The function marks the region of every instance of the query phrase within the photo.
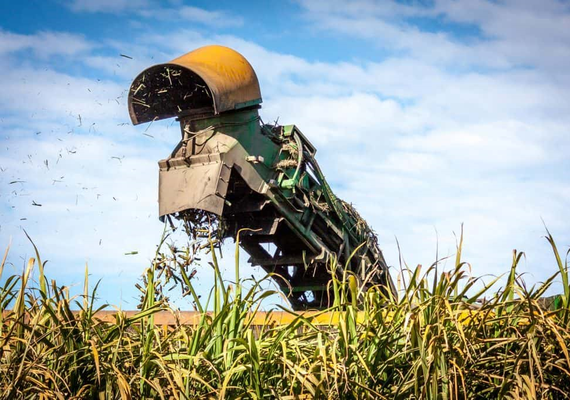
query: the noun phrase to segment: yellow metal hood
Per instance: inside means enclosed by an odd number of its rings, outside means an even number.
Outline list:
[[[247,60],[239,53],[227,47],[216,45],[212,45],[199,48],[167,63],[150,67],[137,76],[130,87],[128,101],[130,117],[134,125],[155,120],[173,117],[198,109],[213,108],[213,113],[218,114],[258,104],[262,101],[258,80],[254,70]]]

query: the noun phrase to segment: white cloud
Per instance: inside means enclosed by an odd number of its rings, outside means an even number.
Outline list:
[[[414,151],[420,150],[427,151],[440,157],[459,162],[471,163],[480,161],[484,156],[485,163],[476,167],[482,170],[506,167],[515,169],[524,166],[528,167],[543,162],[554,155],[542,146],[542,137],[546,134],[540,126],[529,126],[516,121],[501,122],[484,124],[474,124],[462,129],[442,131],[435,130],[426,135],[414,135],[403,138],[398,143],[402,148]],[[554,153],[557,157],[562,155]]]
[[[570,33],[567,28],[570,22],[570,7],[566,4],[555,0],[535,1],[508,1],[504,2],[474,1],[437,0],[435,8],[450,20],[455,22],[476,24],[484,35],[492,40],[489,47],[498,55],[504,57],[514,63],[521,65],[531,64],[545,69],[553,73],[567,75],[567,61],[570,55]]]
[[[445,165],[444,159],[433,154],[425,153],[403,152],[393,151],[380,164],[379,169],[397,173],[412,173],[417,175],[419,173],[424,174],[436,170],[442,170]]]
[[[19,34],[4,31],[0,29],[0,54],[7,54],[20,51],[32,51],[39,57],[46,57],[54,55],[61,55],[68,56],[86,52],[93,48],[93,44],[86,40],[82,35],[60,32],[42,31],[32,35]]]
[[[231,27],[241,26],[244,22],[243,18],[237,15],[233,15],[228,12],[219,10],[209,10],[202,8],[180,4],[177,2],[171,2],[173,7],[164,6],[164,2],[148,0],[74,0],[67,6],[74,12],[101,13],[106,13],[119,14],[128,13],[131,15],[151,19],[165,20],[170,22],[181,21],[187,21],[197,23],[208,26],[214,26],[221,29]]]
[[[153,18],[171,21],[187,21],[220,28],[225,28],[239,26],[243,26],[244,20],[239,16],[233,15],[225,11],[216,10],[212,11],[192,6],[182,6],[175,8],[165,8],[155,7],[139,10],[138,14],[143,17],[148,18]]]
[[[68,6],[73,12],[87,12],[94,13],[98,12],[111,13],[115,13],[133,10],[138,10],[142,8],[150,6],[152,3],[148,0],[73,0]]]
[[[157,160],[166,156],[178,139],[179,130],[169,128],[169,124],[157,123],[140,131],[129,125],[125,94],[128,87],[111,81],[77,77],[44,68],[12,65],[0,78],[3,90],[0,94],[2,137],[0,152],[0,186],[9,189],[0,192],[4,206],[0,211],[0,239],[6,244],[10,236],[14,238],[10,260],[17,265],[18,258],[29,253],[29,246],[20,228],[26,229],[46,257],[61,269],[52,272],[77,278],[84,262],[88,261],[96,278],[106,274],[121,273],[132,277],[140,274],[154,253],[161,231],[161,223],[156,219],[157,207],[156,182],[158,178]],[[138,251],[138,255],[124,256],[130,251]]]
[[[413,116],[413,112],[407,113],[400,104],[393,100],[381,100],[376,96],[369,94],[359,93],[349,96],[311,96],[308,92],[306,96],[288,97],[281,98],[277,95],[271,97],[263,111],[263,115],[270,116],[271,121],[277,118],[283,123],[294,122],[311,137],[315,144],[323,144],[331,140],[344,141],[355,143],[367,142],[372,136],[380,140],[390,140],[393,136],[405,131],[410,132],[419,127],[418,120]]]
[[[13,190],[2,195],[6,205],[16,207],[3,212],[2,236],[22,237],[18,226],[24,227],[42,249],[46,249],[51,259],[57,261],[73,261],[79,257],[95,260],[98,271],[115,268],[112,262],[122,258],[125,252],[136,250],[142,255],[134,258],[140,262],[140,257],[151,257],[157,238],[151,233],[158,228],[155,216],[157,206],[154,185],[147,185],[150,177],[157,179],[156,163],[157,151],[153,152],[137,146],[116,143],[112,140],[90,135],[67,137],[63,143],[48,134],[45,139],[39,140],[31,137],[11,140],[8,153],[0,155],[0,164],[5,170],[0,177],[3,186]],[[133,229],[138,232],[149,231],[149,234],[135,235],[131,233]],[[130,273],[137,273],[124,264],[123,269]],[[23,181],[13,184],[9,185],[9,181]],[[121,159],[113,159],[115,154]]]
[[[473,65],[496,68],[525,67],[531,64],[568,77],[566,62],[570,54],[570,34],[567,28],[570,18],[570,7],[556,0],[495,2],[484,0],[437,0],[433,6],[406,6],[393,1],[362,0],[352,3],[347,7],[345,2],[335,0],[326,2],[309,0],[301,0],[300,4],[306,11],[306,16],[324,31],[335,31],[346,35],[364,38],[383,48],[407,51],[412,57],[432,63],[447,65],[455,68]],[[442,15],[444,21],[467,24],[480,30],[484,37],[473,35],[466,40],[454,37],[452,30],[427,31],[409,21],[409,17],[435,18]]]
[[[89,123],[96,122],[100,124],[109,120],[126,122],[128,116],[125,105],[125,95],[127,88],[110,81],[100,81],[79,77],[72,76],[50,70],[22,67],[11,69],[0,77],[0,85],[4,88],[0,96],[0,104],[5,112],[20,112],[28,116],[56,120],[61,120],[62,115],[71,116],[79,121],[78,116],[82,115],[82,122]]]
[[[211,11],[191,6],[185,6],[175,11],[177,11],[182,19],[189,21],[199,22],[208,25],[220,25],[221,27],[236,26],[241,26],[243,23],[243,19],[238,16],[234,16],[222,11]]]

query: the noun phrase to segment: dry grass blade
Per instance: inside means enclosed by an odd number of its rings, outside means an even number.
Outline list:
[[[270,325],[268,317],[260,327],[253,316],[270,293],[261,291],[261,282],[251,281],[247,290],[239,271],[239,255],[236,251],[236,275],[230,286],[219,270],[212,229],[193,250],[169,248],[172,255],[159,250],[140,287],[142,296],[140,312],[131,317],[118,312],[113,322],[101,321],[94,306],[95,288],[90,292],[87,268],[82,295],[75,299],[54,283],[48,288],[31,288],[29,281],[36,260],[30,259],[21,275],[7,278],[0,290],[3,317],[0,333],[0,398],[87,398],[110,399],[153,398],[175,399],[212,398],[329,398],[333,399],[422,398],[460,399],[475,398],[532,398],[551,399],[568,398],[570,391],[570,336],[566,303],[552,303],[551,310],[542,309],[540,298],[558,275],[567,271],[550,234],[547,238],[552,246],[558,271],[541,286],[527,290],[516,269],[523,253],[515,252],[505,288],[495,289],[497,279],[475,291],[477,279],[469,278],[466,263],[461,259],[463,236],[459,239],[454,268],[447,272],[438,271],[437,261],[428,268],[403,269],[401,298],[387,298],[379,288],[363,289],[348,272],[330,284],[335,296],[335,307],[310,316],[291,312],[292,319],[284,325]],[[162,309],[173,311],[162,292],[166,284],[182,285],[181,292],[202,312],[196,325],[157,326],[153,315]],[[189,269],[195,253],[205,243],[209,247],[214,285],[210,300],[200,304]]]

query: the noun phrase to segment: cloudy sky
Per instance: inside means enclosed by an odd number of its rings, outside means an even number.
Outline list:
[[[570,243],[570,3],[556,0],[444,0],[276,1],[272,2],[115,0],[28,1],[25,6],[12,2],[0,2],[0,248],[11,247],[7,272],[18,272],[34,252],[23,231],[31,236],[47,263],[47,275],[65,285],[79,285],[87,261],[93,280],[102,279],[101,299],[132,309],[136,303],[134,284],[151,259],[164,227],[157,219],[157,161],[167,156],[180,137],[173,120],[133,127],[127,114],[126,95],[132,79],[149,65],[166,61],[206,44],[222,44],[240,51],[251,63],[259,76],[263,98],[262,119],[296,124],[318,148],[318,159],[334,190],[358,209],[376,231],[389,265],[399,266],[398,241],[407,265],[432,264],[437,248],[441,256],[452,255],[463,222],[465,234],[464,259],[471,263],[474,276],[508,272],[513,248],[527,252],[521,268],[529,284],[542,281],[557,270],[544,235],[543,219],[564,251]],[[210,271],[199,271],[198,282],[205,293],[209,288]],[[223,263],[231,271],[232,256]],[[254,269],[244,264],[244,274]]]

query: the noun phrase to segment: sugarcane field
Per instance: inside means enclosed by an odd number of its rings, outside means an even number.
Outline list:
[[[0,399],[443,399],[570,399],[570,134],[570,4],[561,0],[450,0],[416,1],[384,0],[245,2],[186,0],[48,0],[44,2],[0,3],[0,201]]]

